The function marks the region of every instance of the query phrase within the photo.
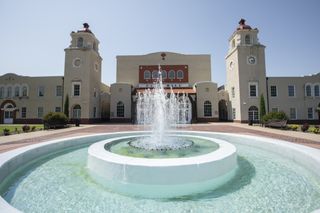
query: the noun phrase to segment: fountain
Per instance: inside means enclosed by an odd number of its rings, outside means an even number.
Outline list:
[[[134,136],[129,136],[102,141],[94,144],[89,147],[88,167],[91,175],[95,180],[116,192],[128,195],[155,198],[165,198],[183,196],[208,190],[217,188],[231,179],[236,171],[237,167],[237,161],[236,148],[231,144],[222,140],[189,135],[178,135],[171,133],[178,125],[183,124],[187,121],[186,104],[186,94],[181,94],[181,98],[178,99],[171,89],[171,93],[167,94],[163,86],[162,81],[161,67],[159,66],[158,78],[152,90],[148,89],[142,94],[138,93],[137,106],[137,123],[143,125],[145,130],[151,127],[151,133]],[[137,157],[136,154],[144,154]]]

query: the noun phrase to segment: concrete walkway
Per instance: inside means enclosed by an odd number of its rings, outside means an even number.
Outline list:
[[[71,127],[66,129],[52,130],[48,130],[7,136],[0,136],[0,153],[21,147],[50,140],[59,139],[69,137],[111,132],[126,131],[133,131],[142,130],[141,126],[129,124],[103,124],[99,125],[82,125],[79,127]],[[274,138],[284,140],[295,143],[301,144],[319,149],[320,149],[320,135],[318,134],[297,132],[291,131],[274,129],[257,126],[248,126],[247,124],[231,123],[211,123],[207,124],[195,124],[187,125],[180,129],[200,131],[221,132],[225,132],[260,136]]]

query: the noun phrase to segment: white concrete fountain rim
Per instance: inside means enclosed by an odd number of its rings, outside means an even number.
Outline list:
[[[235,153],[236,149],[234,145],[223,140],[210,138],[209,137],[189,135],[172,134],[168,135],[174,137],[179,137],[198,138],[208,140],[218,144],[219,148],[212,152],[202,155],[192,157],[178,158],[153,159],[147,158],[140,158],[121,155],[113,153],[109,151],[104,148],[106,144],[111,143],[118,140],[134,138],[139,137],[147,137],[150,135],[142,134],[143,135],[126,136],[120,137],[104,140],[100,142],[95,143],[90,146],[88,151],[89,155],[95,156],[95,157],[105,161],[116,163],[124,163],[127,165],[155,166],[164,166],[168,167],[169,166],[186,165],[211,162],[220,160],[225,158]]]
[[[222,135],[239,136],[243,138],[247,138],[246,142],[240,143],[249,146],[251,146],[277,154],[281,155],[281,156],[292,160],[296,163],[307,168],[309,171],[314,172],[320,179],[320,150],[298,144],[296,144],[282,140],[263,137],[261,136],[246,135],[231,133],[212,132],[198,131],[179,131],[177,132],[189,134],[188,133],[212,135]],[[66,147],[82,145],[75,141],[68,143],[67,142],[73,139],[79,139],[90,138],[94,136],[112,135],[125,134],[129,134],[131,133],[136,134],[140,133],[141,134],[146,133],[146,131],[122,131],[124,132],[104,133],[94,134],[83,136],[70,137],[62,139],[51,140],[51,141],[30,145],[25,147],[19,148],[0,154],[0,174],[5,177],[21,166],[26,162],[24,161],[19,162],[13,165],[9,168],[5,168],[5,164],[10,164],[10,161],[15,160],[17,157],[25,155],[31,155],[38,154],[35,158],[44,154],[34,153],[30,152],[30,151],[43,148],[49,146],[46,155],[53,151],[61,150],[63,148],[57,145],[62,143],[66,143]],[[12,206],[8,203],[0,196],[0,209],[5,212],[20,213],[20,211]],[[254,139],[259,141],[259,143],[250,143],[250,139]],[[320,212],[320,209],[313,211],[316,212]]]

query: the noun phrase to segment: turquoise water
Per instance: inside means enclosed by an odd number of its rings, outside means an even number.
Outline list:
[[[276,155],[251,147],[235,144],[238,150],[238,160],[239,168],[234,178],[223,186],[213,191],[189,196],[158,200],[129,197],[114,193],[93,181],[90,177],[86,168],[88,147],[81,148],[38,162],[36,166],[26,172],[21,171],[8,187],[2,186],[2,195],[11,205],[25,212],[113,212],[117,213],[154,212],[172,212],[176,213],[185,212],[280,212],[308,212],[320,208],[320,179],[298,165]],[[240,137],[218,136],[228,141],[237,140],[248,140]]]
[[[121,155],[134,157],[145,158],[156,158],[154,159],[167,158],[192,157],[207,154],[216,150],[220,147],[218,144],[208,140],[202,138],[188,137],[184,137],[185,139],[193,142],[192,146],[184,149],[174,150],[155,151],[140,149],[130,146],[128,142],[139,140],[139,136],[134,138],[126,139],[122,139],[116,140],[111,143],[106,145],[105,148],[111,152]]]

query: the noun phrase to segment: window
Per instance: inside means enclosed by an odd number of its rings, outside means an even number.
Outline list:
[[[250,35],[246,35],[245,38],[245,43],[246,45],[251,44],[251,40]]]
[[[162,79],[166,79],[167,77],[167,72],[164,70],[160,71],[162,72]]]
[[[38,119],[39,118],[43,118],[44,111],[43,107],[38,107],[37,112]]]
[[[22,89],[22,96],[24,97],[28,96],[28,90],[26,86],[23,86]]]
[[[124,117],[124,105],[121,101],[117,103],[117,117]]]
[[[72,118],[77,119],[81,118],[81,106],[77,104],[77,105],[74,106],[72,112]]]
[[[158,77],[158,71],[156,70],[155,69],[152,73],[152,79],[157,79]]]
[[[249,96],[252,97],[257,97],[258,96],[257,93],[258,95],[257,86],[259,84],[255,83],[251,83],[253,82],[249,83]]]
[[[94,89],[93,96],[96,97],[97,97],[97,92],[95,87]]]
[[[236,109],[234,108],[232,108],[232,119],[236,119]]]
[[[178,70],[177,73],[177,79],[183,79],[184,78],[184,74],[182,70]]]
[[[277,87],[275,86],[270,86],[270,93],[271,97],[276,97],[277,95]]]
[[[290,119],[292,120],[296,120],[297,118],[296,108],[290,108]]]
[[[56,96],[62,96],[62,86],[56,86]]]
[[[80,96],[80,84],[78,83],[74,83],[73,86],[73,96]]]
[[[212,106],[210,101],[205,101],[204,104],[204,116],[208,117],[212,116]]]
[[[175,79],[175,71],[174,70],[170,70],[168,74],[168,78],[172,80]]]
[[[255,106],[251,106],[248,111],[248,117],[249,121],[258,121],[259,119],[259,115],[258,108]]]
[[[235,87],[232,87],[231,90],[231,94],[232,98],[235,98]]]
[[[144,73],[144,79],[150,79],[151,77],[151,72],[149,70],[145,70]]]
[[[7,89],[7,96],[8,98],[12,96],[12,89],[13,88],[9,87]]]
[[[96,118],[96,114],[97,110],[96,107],[93,107],[93,117]]]
[[[21,110],[21,118],[26,118],[27,108],[26,107],[22,107]]]
[[[305,90],[305,95],[309,97],[311,96],[311,85],[306,85]]]
[[[278,108],[272,108],[271,111],[274,112],[278,112]]]
[[[38,95],[39,97],[43,97],[44,95],[44,87],[42,86],[41,85],[38,89]]]
[[[79,48],[83,47],[83,41],[84,41],[82,37],[79,37],[77,41],[77,47]]]
[[[295,86],[293,85],[288,85],[288,96],[290,97],[294,97],[295,95]]]
[[[55,112],[61,112],[61,107],[55,107]]]
[[[19,97],[20,95],[20,87],[16,86],[15,88],[14,95],[15,97]]]
[[[307,115],[308,119],[313,119],[314,118],[313,113],[314,111],[312,107],[309,107],[307,110],[308,117]]]
[[[4,98],[4,87],[0,87],[0,98]]]
[[[319,85],[315,85],[314,88],[314,96],[319,97],[320,96],[319,93],[320,93],[319,90]]]

